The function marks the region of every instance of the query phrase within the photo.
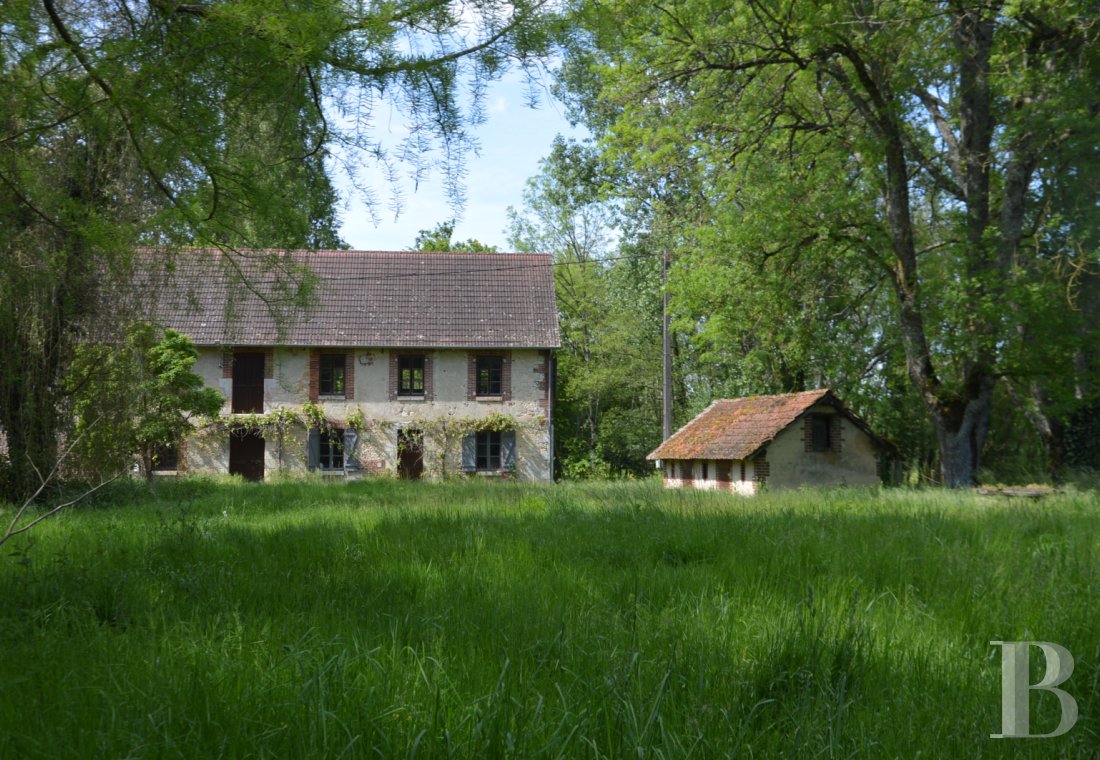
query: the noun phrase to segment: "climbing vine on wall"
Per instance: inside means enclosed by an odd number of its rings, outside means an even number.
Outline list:
[[[301,435],[296,438],[290,435],[292,429],[334,431],[337,425],[326,416],[323,405],[310,401],[298,407],[280,406],[261,414],[232,414],[203,419],[196,426],[197,435],[258,434],[274,444],[280,472],[284,471],[285,458],[290,454],[304,455]],[[432,418],[415,418],[400,422],[403,429],[420,431],[424,439],[433,442],[430,472],[433,477],[445,477],[455,474],[450,467],[449,456],[468,433],[518,431],[523,427],[537,428],[545,424],[545,418],[539,417],[526,424],[499,411],[483,416],[458,417],[449,415]],[[347,413],[343,426],[358,432],[360,451],[365,443],[378,451],[384,451],[392,441],[398,423],[390,420],[368,420],[360,406],[354,405]]]

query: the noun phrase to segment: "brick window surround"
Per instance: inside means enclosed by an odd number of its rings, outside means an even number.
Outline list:
[[[693,487],[694,483],[694,460],[681,460],[680,463],[682,483],[684,487]]]
[[[266,379],[273,379],[274,375],[274,348],[260,348],[254,349],[248,348],[235,350],[231,348],[225,348],[222,353],[222,357],[221,366],[223,379],[232,379],[233,375],[233,361],[234,353],[264,353],[264,366],[263,377]]]
[[[434,399],[433,381],[434,367],[434,358],[432,353],[428,351],[401,350],[399,351],[390,351],[388,364],[389,368],[388,396],[391,401],[400,399],[423,398],[426,402]],[[398,392],[399,382],[399,356],[422,356],[424,360],[424,396],[399,396]]]
[[[803,430],[804,452],[823,452],[840,453],[843,445],[843,431],[842,416],[838,414],[809,414],[804,417]],[[823,448],[815,447],[814,432],[814,426],[823,424],[827,426],[827,446]]]
[[[482,357],[501,357],[501,394],[487,397],[508,402],[512,397],[512,359],[510,351],[480,351],[469,353],[467,365],[467,401],[473,401],[479,398],[477,391],[477,367],[478,359]]]
[[[753,483],[760,485],[765,485],[770,475],[770,465],[766,458],[766,452],[754,460]]]
[[[728,460],[718,460],[715,465],[715,480],[722,486],[728,486],[731,480],[732,465],[732,461]]]
[[[355,356],[353,351],[342,351],[338,349],[311,349],[309,359],[309,400],[316,402],[320,397],[320,367],[322,354],[344,354],[344,392],[342,396],[345,400],[354,400],[355,372]],[[326,394],[326,398],[333,397]]]

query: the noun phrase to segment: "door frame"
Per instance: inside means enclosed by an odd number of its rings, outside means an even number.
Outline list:
[[[237,430],[230,433],[229,442],[228,470],[230,475],[239,474],[247,480],[254,481],[263,481],[266,473],[266,442],[261,433],[254,430]],[[248,440],[258,440],[258,452],[252,451],[252,456],[248,456]],[[237,449],[235,457],[233,451]],[[237,441],[237,447],[233,444]]]
[[[423,431],[417,428],[404,428],[397,431],[397,473],[401,479],[418,480],[424,475],[424,436]],[[412,462],[411,466],[407,466],[407,462],[410,458]]]

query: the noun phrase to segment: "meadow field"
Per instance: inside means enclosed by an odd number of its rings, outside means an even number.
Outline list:
[[[1100,755],[1100,495],[1082,490],[1031,500],[929,490],[844,490],[765,494],[753,500],[696,492],[663,492],[657,482],[533,485],[509,483],[291,482],[261,484],[185,480],[123,487],[0,548],[0,758],[698,757],[899,758],[1092,757]],[[1074,730],[1056,739],[994,740],[1000,728],[1000,651],[990,640],[1057,641],[1074,654],[1077,669],[1063,687],[1077,699],[1081,717]],[[1033,699],[1032,732],[1051,731],[1059,718],[1055,696],[1038,692]],[[1042,656],[1034,656],[1032,681],[1041,675]]]

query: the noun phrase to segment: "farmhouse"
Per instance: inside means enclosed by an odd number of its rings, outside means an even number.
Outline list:
[[[660,462],[666,487],[728,490],[750,496],[766,484],[769,488],[792,488],[803,486],[870,485],[881,484],[884,460],[893,451],[893,445],[873,433],[862,420],[845,408],[829,389],[799,393],[717,400],[646,457]]]
[[[195,371],[227,397],[221,418],[203,425],[161,458],[161,467],[176,471],[239,474],[249,479],[310,470],[341,476],[388,472],[410,478],[457,473],[539,480],[552,478],[553,350],[560,345],[551,261],[548,255],[341,251],[288,251],[276,256],[242,256],[240,278],[208,251],[193,250],[178,254],[173,270],[155,286],[156,322],[190,336],[200,351]],[[313,288],[306,306],[295,307],[286,273],[301,266]]]

